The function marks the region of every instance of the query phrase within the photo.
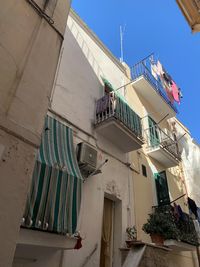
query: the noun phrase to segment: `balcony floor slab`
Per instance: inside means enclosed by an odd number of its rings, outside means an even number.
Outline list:
[[[113,117],[112,117],[96,125],[96,131],[118,147],[121,150],[125,153],[133,151],[141,148],[143,144],[143,142],[130,130],[121,122],[115,118]]]
[[[179,161],[172,155],[167,151],[159,146],[156,147],[148,148],[147,153],[148,155],[159,162],[164,166],[167,168],[169,168],[177,166],[179,163]]]
[[[62,250],[73,249],[78,239],[65,236],[52,233],[45,232],[34,230],[21,228],[20,230],[19,237],[17,243],[18,247],[22,246],[22,247],[26,246],[33,247],[41,247],[58,250]]]

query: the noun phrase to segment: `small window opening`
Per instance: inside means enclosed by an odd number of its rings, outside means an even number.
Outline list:
[[[143,176],[147,177],[147,173],[146,166],[142,164],[142,172]]]

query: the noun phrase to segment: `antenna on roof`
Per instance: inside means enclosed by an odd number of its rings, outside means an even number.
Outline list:
[[[123,26],[123,29],[121,25],[120,26],[120,52],[121,50],[120,62],[123,62],[124,61],[124,57],[123,42],[123,38],[125,30],[126,24]]]

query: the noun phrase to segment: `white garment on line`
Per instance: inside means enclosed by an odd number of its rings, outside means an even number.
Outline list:
[[[151,64],[151,72],[153,76],[157,81],[158,79],[158,72],[157,65],[153,64]]]

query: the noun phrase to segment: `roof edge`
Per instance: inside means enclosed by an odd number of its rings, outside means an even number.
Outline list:
[[[70,16],[86,31],[94,41],[96,43],[100,46],[100,47],[108,56],[121,70],[123,72],[126,74],[126,69],[123,65],[112,53],[103,43],[99,38],[87,25],[79,16],[71,7],[69,15]]]

